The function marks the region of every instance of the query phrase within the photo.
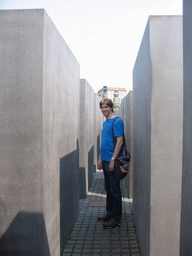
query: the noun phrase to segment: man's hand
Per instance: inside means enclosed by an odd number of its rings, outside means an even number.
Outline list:
[[[102,164],[100,163],[102,163],[100,159],[99,158],[97,165],[97,169],[101,170],[102,168]]]
[[[109,171],[112,172],[114,171],[114,160],[111,160],[110,164],[109,165]]]

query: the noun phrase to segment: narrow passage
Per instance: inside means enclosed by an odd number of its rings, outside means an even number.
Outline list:
[[[80,200],[80,209],[78,218],[75,224],[72,232],[68,240],[64,250],[63,256],[99,256],[97,255],[110,256],[124,255],[129,256],[140,256],[139,247],[136,234],[135,226],[133,220],[131,209],[132,205],[132,201],[128,197],[128,191],[125,180],[121,181],[121,185],[123,200],[123,213],[122,217],[121,226],[110,230],[103,228],[103,223],[97,221],[97,217],[105,213],[105,206],[106,194],[104,188],[104,179],[102,171],[97,170],[94,174],[94,179],[91,187],[86,198]]]

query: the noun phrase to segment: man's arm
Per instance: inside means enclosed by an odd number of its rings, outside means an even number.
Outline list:
[[[123,144],[123,137],[116,137],[116,142],[117,140],[114,152],[112,158],[116,159],[117,157],[118,156]],[[109,171],[112,171],[110,172],[114,171],[114,160],[111,160],[110,164],[109,165]]]
[[[101,160],[101,156],[100,154],[97,165],[97,169],[101,170],[102,168]]]

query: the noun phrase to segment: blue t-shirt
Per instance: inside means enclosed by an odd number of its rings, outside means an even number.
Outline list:
[[[112,130],[112,124],[114,120],[114,118],[110,119],[108,119],[103,123],[103,127],[101,145],[101,160],[104,161],[111,161],[114,151],[114,146]],[[116,118],[116,119],[113,126],[114,132],[114,136],[117,137],[123,137],[124,130],[124,126],[123,122],[120,118]]]

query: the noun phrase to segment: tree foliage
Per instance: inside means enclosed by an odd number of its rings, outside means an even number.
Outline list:
[[[113,101],[113,109],[115,109],[117,107]]]

